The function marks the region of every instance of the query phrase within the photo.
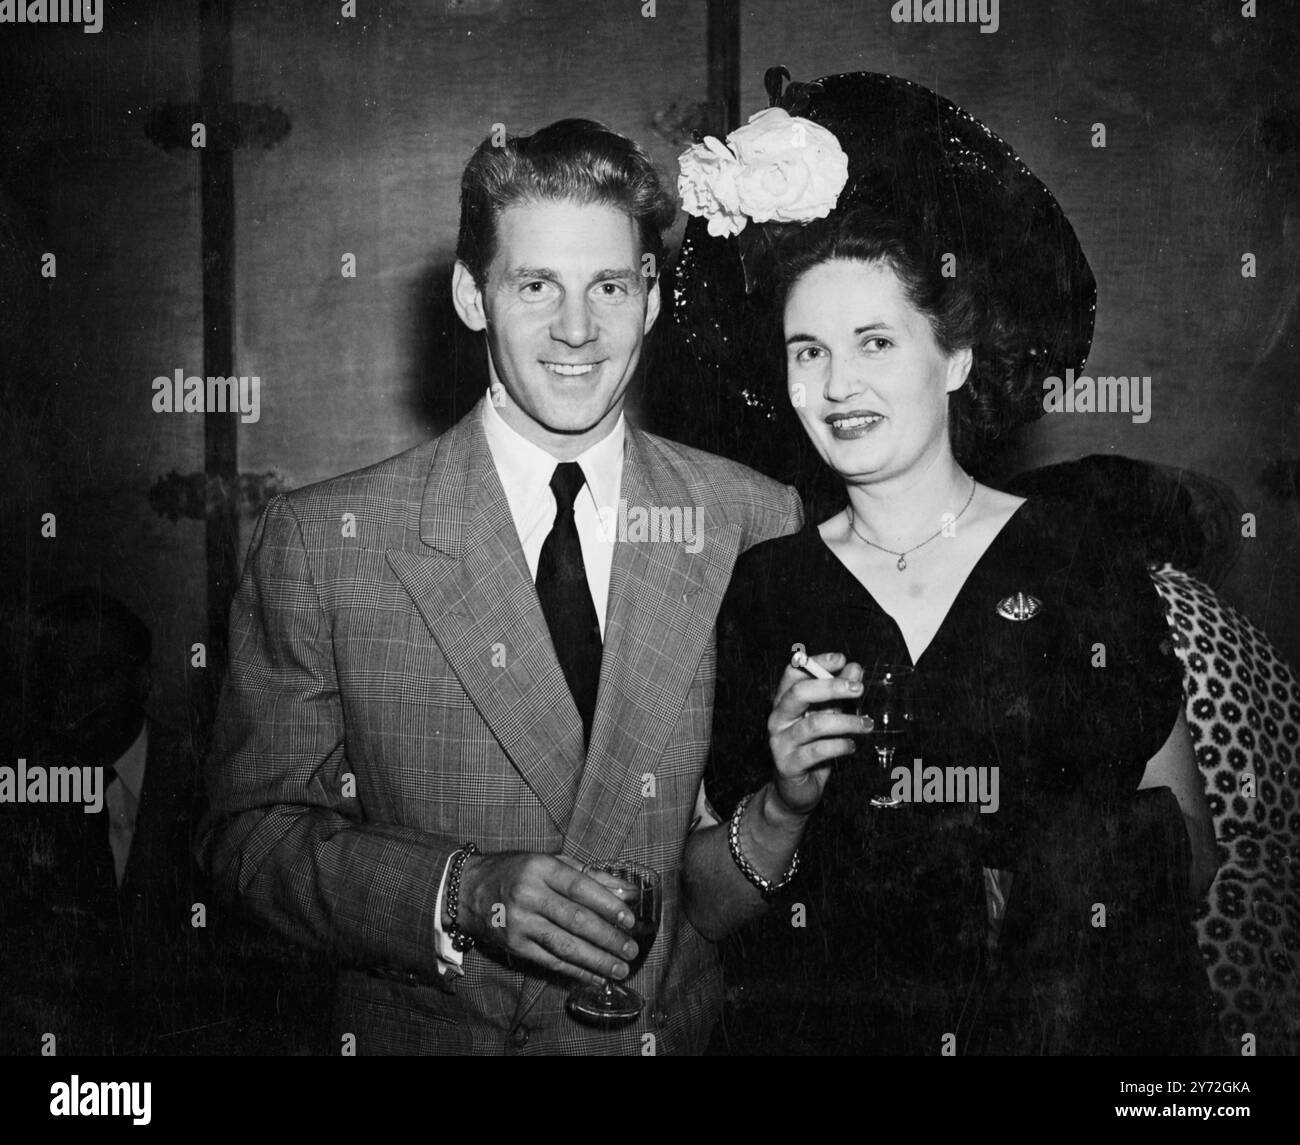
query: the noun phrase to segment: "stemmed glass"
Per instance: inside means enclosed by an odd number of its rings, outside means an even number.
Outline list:
[[[608,864],[590,864],[583,870],[623,900],[635,918],[628,936],[638,945],[638,953],[629,963],[628,981],[636,974],[644,963],[655,939],[660,923],[662,908],[662,880],[658,872],[634,863],[625,862]],[[625,985],[606,978],[602,986],[586,985],[575,987],[568,997],[566,1008],[571,1017],[583,1023],[603,1026],[627,1024],[639,1018],[645,1003],[640,994]]]
[[[908,742],[915,731],[915,670],[909,666],[882,663],[863,676],[864,689],[857,707],[857,714],[871,717],[874,730],[862,737],[873,751],[874,760],[869,757],[864,764],[874,772],[872,789],[882,792],[870,798],[870,805],[877,808],[896,807],[903,801],[890,795],[890,781],[895,754],[900,748],[906,750]]]

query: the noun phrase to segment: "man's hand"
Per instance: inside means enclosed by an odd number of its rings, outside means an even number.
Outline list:
[[[604,977],[621,978],[628,974],[627,960],[637,955],[637,947],[624,930],[634,924],[631,912],[610,889],[582,873],[581,865],[568,857],[522,852],[471,855],[462,868],[458,923],[464,931],[480,942],[587,983],[599,984]]]

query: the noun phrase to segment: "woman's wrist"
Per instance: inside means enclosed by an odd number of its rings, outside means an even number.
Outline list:
[[[742,836],[745,846],[763,868],[774,873],[784,869],[797,848],[802,837],[808,816],[789,809],[780,798],[773,784],[769,783],[759,790],[751,800],[742,824]]]
[[[775,838],[770,838],[765,830],[761,807],[765,800],[766,788],[742,798],[731,817],[727,829],[728,846],[735,865],[765,899],[769,899],[791,882],[798,871],[799,861],[797,846],[798,836],[782,832]]]
[[[796,842],[802,834],[811,810],[802,812],[791,809],[781,797],[775,782],[769,782],[759,792],[756,801],[757,809],[770,832],[782,835],[792,835]]]

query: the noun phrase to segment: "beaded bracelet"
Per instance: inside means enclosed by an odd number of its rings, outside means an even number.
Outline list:
[[[474,946],[475,940],[461,929],[457,921],[461,875],[465,861],[479,850],[473,842],[467,842],[454,854],[449,870],[447,892],[446,913],[451,922],[447,932],[454,950],[462,953]]]
[[[799,868],[799,855],[797,847],[793,854],[789,866],[779,880],[774,881],[764,878],[745,857],[740,844],[740,823],[746,808],[757,792],[752,792],[740,801],[731,817],[728,832],[728,842],[731,855],[737,867],[750,883],[755,886],[765,899],[772,897],[792,881]]]

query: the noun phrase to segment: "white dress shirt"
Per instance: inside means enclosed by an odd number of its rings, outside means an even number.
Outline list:
[[[531,576],[536,579],[541,550],[553,527],[556,515],[556,500],[549,483],[559,462],[556,458],[515,431],[501,417],[489,396],[483,407],[483,429],[510,509]],[[574,515],[588,583],[603,638],[615,539],[614,530],[621,487],[625,422],[621,413],[610,433],[574,459],[581,466],[586,482],[575,498]]]
[[[526,439],[505,422],[495,408],[490,391],[483,405],[482,421],[486,439],[514,521],[530,573],[535,581],[541,550],[554,525],[557,507],[549,482],[559,461],[545,450]],[[574,459],[580,464],[586,480],[575,501],[574,515],[589,587],[603,639],[618,515],[626,422],[621,412],[611,432]],[[462,953],[455,951],[442,925],[447,874],[445,870],[436,903],[435,938],[439,972],[461,974]],[[705,810],[702,784],[695,813],[707,823],[716,821]]]

